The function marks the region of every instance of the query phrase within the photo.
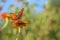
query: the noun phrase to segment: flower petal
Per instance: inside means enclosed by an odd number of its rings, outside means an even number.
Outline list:
[[[19,23],[15,22],[13,24],[14,27],[18,28],[18,24]]]
[[[7,14],[6,13],[2,13],[1,17],[2,16],[4,18],[6,18]]]

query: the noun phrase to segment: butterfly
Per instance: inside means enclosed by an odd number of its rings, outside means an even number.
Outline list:
[[[21,11],[18,12],[18,15],[17,15],[13,13],[10,14],[12,20],[17,20],[21,18],[24,10],[24,8],[22,8]]]

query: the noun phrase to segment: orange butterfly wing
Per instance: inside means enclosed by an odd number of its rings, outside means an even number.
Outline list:
[[[15,15],[17,16],[13,18],[13,20],[17,20],[21,18],[24,10],[24,8],[22,8],[20,12],[19,11],[18,15]]]
[[[18,12],[17,19],[21,18],[24,10],[24,9],[23,7],[19,13]]]

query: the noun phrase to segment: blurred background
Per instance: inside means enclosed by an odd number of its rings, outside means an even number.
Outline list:
[[[30,24],[26,25],[26,27],[21,29],[21,31],[18,35],[18,30],[17,29],[12,27],[12,22],[14,21],[9,22],[5,29],[4,28],[1,32],[0,30],[0,40],[16,40],[17,37],[18,39],[19,40],[60,40],[60,0],[0,0],[0,14],[1,16],[2,12],[5,12],[9,14],[11,12],[16,13],[14,14],[18,14],[18,12],[19,12],[21,8],[25,8],[24,9],[23,15],[21,19],[25,21],[30,22]],[[3,26],[5,22],[5,21],[0,20],[0,28],[3,27]]]

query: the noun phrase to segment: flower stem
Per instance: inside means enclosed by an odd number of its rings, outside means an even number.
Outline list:
[[[18,27],[18,33],[16,39],[17,40],[18,40],[18,39],[20,35],[19,36],[21,29],[22,28]]]
[[[0,29],[2,30],[7,26],[8,22],[8,18],[6,17],[5,21],[6,21],[2,28]]]

